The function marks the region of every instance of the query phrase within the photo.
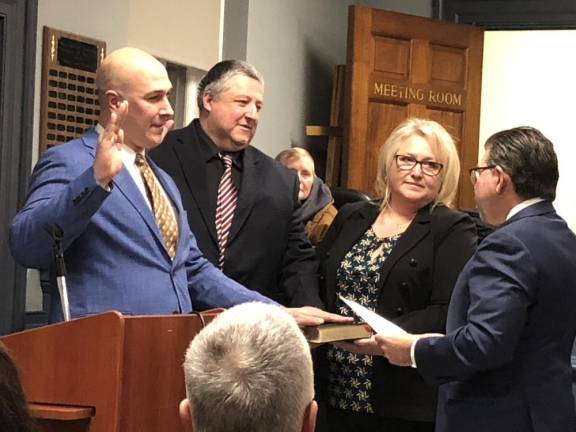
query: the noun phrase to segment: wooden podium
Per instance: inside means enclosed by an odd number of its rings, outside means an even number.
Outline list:
[[[141,316],[128,317],[114,311],[8,335],[1,338],[18,368],[23,387],[30,404],[32,413],[44,431],[73,432],[77,431],[114,432],[181,431],[177,405],[186,396],[182,365],[186,348],[194,336],[221,311],[215,310],[195,315]]]

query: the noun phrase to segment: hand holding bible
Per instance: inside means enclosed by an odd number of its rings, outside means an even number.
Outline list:
[[[354,318],[346,317],[309,306],[305,306],[298,308],[286,308],[286,311],[295,319],[299,326],[303,327],[306,326],[315,326],[327,323],[351,323]]]

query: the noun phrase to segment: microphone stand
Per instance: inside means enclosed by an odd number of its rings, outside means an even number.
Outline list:
[[[59,225],[55,224],[54,225],[48,226],[46,228],[53,240],[53,248],[55,261],[57,285],[61,301],[61,305],[64,319],[64,321],[71,321],[69,302],[68,299],[68,294],[65,276],[66,272],[62,243],[63,237],[63,230]]]

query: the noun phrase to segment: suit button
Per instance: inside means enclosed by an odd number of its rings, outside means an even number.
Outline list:
[[[402,282],[401,282],[400,286],[403,288],[408,288],[408,283],[404,281]]]
[[[402,314],[404,311],[405,310],[401,307],[397,307],[396,310],[396,311],[398,314]]]
[[[409,265],[412,267],[416,267],[418,263],[416,259],[415,258],[411,258],[409,261]]]
[[[325,280],[325,276],[324,275],[320,275],[319,278],[320,281],[324,281]]]

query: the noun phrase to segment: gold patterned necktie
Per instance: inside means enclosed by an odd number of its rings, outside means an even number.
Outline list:
[[[153,212],[165,246],[171,259],[173,259],[175,255],[179,232],[177,223],[169,201],[162,192],[156,180],[153,172],[142,154],[136,153],[135,165],[138,167],[144,182]]]

